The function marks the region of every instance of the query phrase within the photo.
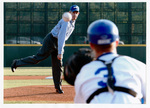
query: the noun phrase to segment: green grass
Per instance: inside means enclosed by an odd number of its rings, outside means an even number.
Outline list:
[[[25,86],[38,85],[54,85],[53,80],[51,79],[41,79],[43,80],[39,79],[41,80],[4,80],[4,89],[18,87]],[[65,85],[69,85],[63,80],[62,84]]]
[[[9,76],[16,75],[14,76],[19,75],[31,76],[34,75],[52,75],[52,68],[50,67],[18,67],[15,72],[11,72],[11,71],[10,67],[5,67],[4,70],[4,75],[8,75]]]
[[[52,76],[52,71],[51,67],[22,67],[16,68],[18,69],[14,72],[15,73],[11,72],[10,67],[6,67],[8,68],[4,68],[4,76],[42,76],[40,75]],[[40,85],[54,85],[53,80],[54,79],[31,79],[29,80],[4,80],[4,89],[23,86]],[[63,80],[62,84],[65,85],[69,85],[66,83],[67,82]]]
[[[9,88],[19,87],[24,86],[38,85],[53,85],[53,81],[51,80],[47,80],[49,79],[45,80],[44,79],[42,80],[5,80],[4,83],[4,89]]]

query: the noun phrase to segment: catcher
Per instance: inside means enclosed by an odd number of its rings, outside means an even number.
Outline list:
[[[112,22],[108,20],[102,19],[100,20],[94,21],[88,28],[88,34],[91,48],[94,53],[94,57],[97,59],[90,62],[91,58],[91,57],[86,54],[80,53],[73,55],[68,61],[65,67],[64,75],[67,82],[73,85],[75,85],[75,92],[76,94],[74,100],[75,103],[88,103],[93,104],[91,103],[110,104],[142,104],[141,99],[144,99],[144,103],[146,103],[145,77],[146,65],[143,63],[133,58],[126,56],[120,56],[117,52],[117,48],[119,41],[119,34],[117,26]],[[81,54],[82,56],[79,55]],[[83,65],[85,66],[80,66]]]

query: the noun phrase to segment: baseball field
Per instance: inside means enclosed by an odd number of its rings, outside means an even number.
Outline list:
[[[19,67],[13,74],[11,71],[10,67],[6,67],[5,69],[4,67],[4,97],[4,104],[32,104],[45,103],[60,104],[58,103],[64,104],[62,103],[68,104],[73,103],[74,95],[75,95],[74,88],[75,87],[68,85],[63,79],[62,86],[63,91],[64,89],[64,94],[58,94],[56,93],[54,88],[53,79],[49,78],[47,80],[47,77],[51,77],[52,75],[52,71],[51,67]]]

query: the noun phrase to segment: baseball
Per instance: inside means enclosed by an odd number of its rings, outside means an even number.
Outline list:
[[[72,15],[68,12],[64,12],[66,13],[63,13],[62,17],[65,22],[67,22],[71,20],[72,19]]]

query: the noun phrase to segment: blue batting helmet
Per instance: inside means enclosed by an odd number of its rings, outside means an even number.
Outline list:
[[[88,28],[87,33],[89,37],[89,41],[94,44],[101,45],[105,45],[110,44],[118,39],[119,39],[119,32],[117,27],[112,21],[104,19],[99,19],[101,20],[97,20],[90,24],[90,26]]]

